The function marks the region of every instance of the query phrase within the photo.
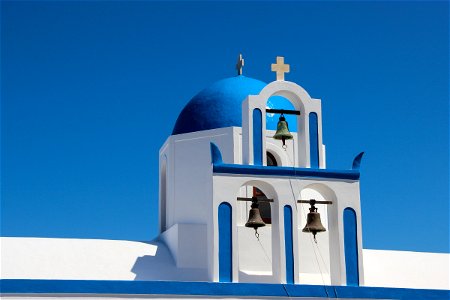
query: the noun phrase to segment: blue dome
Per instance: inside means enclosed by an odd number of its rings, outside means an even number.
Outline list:
[[[173,135],[212,129],[235,126],[242,127],[242,103],[248,95],[257,95],[267,85],[264,82],[241,75],[235,77],[227,78],[216,82],[192,98],[179,115],[172,133]]]

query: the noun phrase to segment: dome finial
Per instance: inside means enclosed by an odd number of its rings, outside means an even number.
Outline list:
[[[276,80],[279,81],[284,81],[284,73],[289,73],[290,69],[290,65],[284,63],[284,58],[285,57],[277,56],[276,60],[276,64],[272,64],[271,66],[271,70],[274,72],[276,72]]]
[[[242,75],[242,71],[244,64],[244,60],[242,56],[242,54],[239,54],[236,66],[236,68],[238,75]]]

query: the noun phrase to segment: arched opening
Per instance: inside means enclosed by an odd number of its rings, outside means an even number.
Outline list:
[[[293,166],[294,158],[289,155],[294,154],[294,149],[287,148],[286,150],[282,148],[282,143],[278,140],[273,139],[273,136],[269,135],[268,134],[266,142],[266,166]]]
[[[308,127],[309,111],[317,111],[319,122],[320,120],[320,103],[316,105],[306,91],[301,87],[295,84],[288,82],[274,82],[262,89],[259,95],[248,99],[249,103],[252,107],[259,107],[266,106],[265,120],[266,122],[265,149],[269,144],[283,151],[281,147],[282,141],[271,139],[276,131],[276,125],[281,112],[277,111],[272,115],[274,109],[285,109],[294,110],[301,114],[294,113],[293,119],[287,118],[289,130],[293,136],[293,140],[287,140],[286,144],[287,148],[283,157],[283,166],[310,167],[309,152],[309,134]],[[251,136],[252,132],[250,127],[244,126],[245,133]],[[276,102],[284,102],[286,106],[277,104]],[[267,111],[268,109],[273,111]]]
[[[267,101],[266,107],[272,109],[276,109],[295,110],[294,106],[290,100],[284,97],[280,96],[271,96]],[[266,130],[277,130],[277,124],[279,120],[280,114],[268,113],[266,115]],[[297,117],[294,115],[284,115],[288,125],[290,132],[297,132]]]
[[[266,153],[267,159],[267,166],[278,166],[278,162],[274,155],[271,152],[267,151]]]
[[[309,212],[310,204],[298,204],[298,245],[299,249],[298,258],[299,282],[302,284],[331,284],[330,271],[330,258],[328,216],[328,206],[323,204],[316,205],[320,214],[320,219],[322,224],[328,231],[317,233],[316,238],[317,242],[316,244],[311,233],[303,232],[302,231],[306,224],[307,216]],[[307,200],[314,199],[320,201],[335,201],[335,196],[333,190],[322,184],[313,184],[304,188],[300,194],[300,199]]]
[[[296,160],[295,157],[298,140],[298,126],[299,116],[291,114],[284,114],[284,117],[287,123],[288,130],[292,135],[294,139],[286,140],[285,139],[286,147],[283,147],[283,142],[273,138],[277,130],[277,127],[281,114],[268,112],[266,114],[266,148],[278,153],[285,158],[285,163],[284,165],[293,166]],[[294,104],[287,98],[280,96],[273,96],[268,98],[266,105],[266,109],[273,109],[296,110]],[[267,165],[269,165],[269,157],[267,157]]]
[[[239,282],[273,282],[272,261],[272,204],[269,202],[259,202],[259,212],[266,226],[257,229],[259,237],[256,236],[253,228],[244,226],[248,220],[251,207],[251,201],[237,201],[238,211],[240,211],[238,221],[238,228]],[[248,198],[255,197],[265,197],[269,199],[273,199],[273,193],[267,194],[268,190],[264,183],[258,184],[260,182],[250,182],[240,188],[239,196]]]
[[[269,202],[263,202],[259,203],[259,209],[263,220],[266,224],[270,224],[272,223],[271,212],[271,206]],[[271,153],[267,151],[266,153],[267,159],[267,166],[277,166],[278,164],[276,159],[275,156]],[[254,186],[252,192],[252,197],[262,197],[266,196],[260,189]]]
[[[261,217],[266,224],[270,224],[272,223],[271,212],[271,206],[269,202],[260,202],[259,204],[259,208],[261,216]],[[253,192],[252,197],[266,197],[266,196],[261,190],[256,187],[253,187]]]

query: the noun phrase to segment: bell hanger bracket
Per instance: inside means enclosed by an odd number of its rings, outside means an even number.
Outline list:
[[[313,199],[308,200],[304,200],[300,199],[301,200],[297,200],[297,203],[302,203],[309,204],[311,205],[310,212],[317,212],[317,208],[314,206],[317,204],[332,204],[332,201],[328,201],[326,200],[322,201]]]
[[[269,113],[279,114],[296,115],[300,115],[300,111],[293,110],[277,109],[266,109],[266,112]]]

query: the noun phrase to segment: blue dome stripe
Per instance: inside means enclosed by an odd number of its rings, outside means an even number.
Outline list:
[[[242,103],[248,95],[257,95],[267,85],[264,82],[241,75],[234,77],[228,78],[218,81],[192,98],[179,115],[172,133],[173,135],[212,129],[235,126],[242,127]]]

